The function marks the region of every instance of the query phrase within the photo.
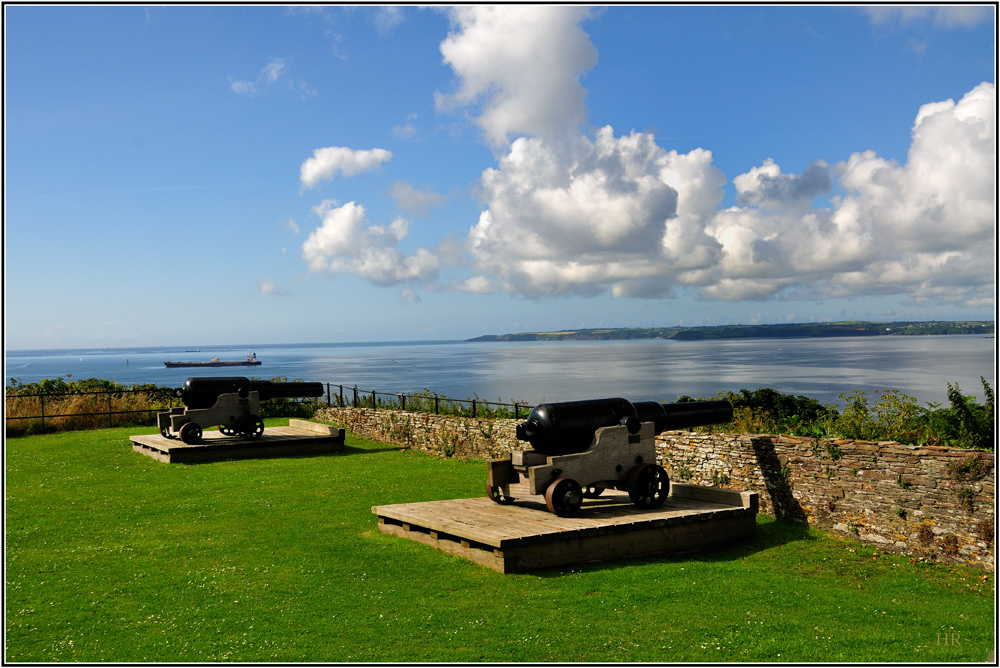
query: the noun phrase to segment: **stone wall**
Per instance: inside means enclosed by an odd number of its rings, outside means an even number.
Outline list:
[[[669,432],[657,437],[658,459],[674,480],[758,491],[761,512],[806,521],[822,529],[921,557],[941,559],[994,569],[995,466],[993,453],[933,446],[915,447],[889,442],[814,439],[797,437]]]
[[[995,465],[993,453],[930,446],[912,447],[895,443],[711,433],[667,432],[657,437],[658,462],[667,469],[672,480],[758,492],[761,512],[808,522],[825,530],[912,555],[994,568]],[[315,418],[340,425],[358,436],[422,450],[435,455],[477,458],[498,458],[524,446],[515,439],[516,420],[486,420],[399,411],[346,408],[320,409]]]
[[[369,439],[396,444],[442,456],[474,458],[501,458],[515,449],[522,449],[524,444],[518,445],[515,434],[515,425],[522,420],[467,418],[393,410],[375,410],[368,408],[332,407],[319,410],[316,415],[316,419],[334,423],[347,429],[350,433]]]

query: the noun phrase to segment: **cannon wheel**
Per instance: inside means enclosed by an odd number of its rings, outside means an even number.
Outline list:
[[[194,444],[199,442],[202,437],[202,428],[197,423],[191,422],[187,422],[179,430],[180,439],[187,444]]]
[[[603,492],[605,488],[594,485],[589,485],[583,488],[583,498],[596,498],[600,496]]]
[[[494,487],[487,484],[486,487],[486,491],[488,498],[497,503],[503,505],[509,505],[514,503],[515,497],[505,495],[502,487],[500,486]]]
[[[248,440],[254,440],[260,438],[264,430],[264,424],[259,416],[247,415],[240,421],[238,430],[241,438]]]
[[[550,511],[561,517],[571,517],[577,514],[582,504],[583,495],[581,487],[576,481],[566,478],[559,478],[551,483],[545,493],[546,504]]]
[[[654,464],[646,463],[635,467],[629,474],[627,487],[630,498],[634,505],[642,509],[650,509],[659,507],[664,503],[669,491],[669,478],[664,468]]]

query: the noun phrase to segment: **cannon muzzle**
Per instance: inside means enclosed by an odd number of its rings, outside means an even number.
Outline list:
[[[193,377],[185,380],[184,384],[175,391],[188,408],[210,408],[215,405],[220,395],[234,393],[245,399],[251,391],[256,391],[261,401],[278,398],[297,398],[322,396],[326,390],[321,382],[284,382],[253,380],[243,377]]]
[[[622,398],[544,404],[534,407],[525,422],[516,426],[517,439],[529,442],[536,451],[547,456],[584,452],[590,447],[597,429],[610,426],[625,425],[631,434],[638,433],[641,422],[653,422],[656,434],[669,430],[732,422],[733,417],[732,406],[726,401],[699,401],[665,404],[654,402],[638,402],[634,404]]]

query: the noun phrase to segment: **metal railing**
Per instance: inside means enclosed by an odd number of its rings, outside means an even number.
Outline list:
[[[468,399],[456,399],[427,392],[415,394],[382,392],[360,389],[356,386],[346,388],[350,399],[345,399],[345,386],[327,383],[327,405],[332,406],[335,398],[339,407],[370,407],[374,409],[396,409],[406,411],[442,414],[442,408],[446,414],[464,415],[467,409],[469,417],[479,417],[479,408],[483,409],[483,417],[492,417],[493,413],[510,408],[514,419],[519,419],[521,413],[527,414],[529,408],[527,403],[515,402],[508,403],[487,401],[478,398]],[[335,395],[331,390],[335,387],[339,390]],[[407,401],[411,403],[407,409]],[[387,399],[380,400],[380,396]],[[491,410],[491,406],[498,408]]]
[[[9,411],[5,410],[5,421],[14,420],[41,420],[41,427],[44,429],[46,419],[87,417],[100,416],[108,416],[108,427],[113,426],[113,416],[145,414],[168,410],[180,403],[175,398],[168,398],[166,406],[153,406],[136,409],[122,410],[116,410],[113,405],[113,398],[131,394],[144,395],[150,396],[151,390],[137,390],[123,389],[86,392],[10,394],[5,395],[5,408],[9,408],[11,401],[37,398],[39,403],[39,413],[34,415],[10,415]],[[55,400],[56,405],[65,397],[88,397],[86,396],[106,397],[106,410],[67,413],[60,412],[45,414],[45,399]]]
[[[106,416],[108,428],[112,427],[116,416],[151,414],[181,405],[179,399],[172,396],[166,398],[166,405],[154,405],[141,408],[124,409],[114,407],[114,399],[133,394],[151,396],[157,392],[146,389],[129,389],[58,393],[32,393],[28,394],[12,393],[8,387],[6,397],[5,421],[18,420],[40,420],[43,431],[47,420],[52,421],[58,418],[76,418]],[[480,399],[455,399],[427,391],[415,394],[383,392],[359,389],[356,385],[349,387],[342,384],[326,383],[326,405],[330,406],[380,409],[458,415],[473,417],[495,417],[497,413],[512,414],[515,420],[529,411],[529,404],[520,402],[493,402]],[[82,412],[60,412],[59,405],[68,397],[85,397],[89,396],[107,398],[103,403],[99,398],[94,403],[102,403],[101,409]],[[38,399],[39,406],[37,414],[11,415],[11,401]],[[55,412],[46,413],[46,399],[57,407]],[[297,400],[278,400],[290,403],[319,403],[307,399]],[[164,397],[155,397],[164,403]],[[164,395],[169,388],[164,388]]]

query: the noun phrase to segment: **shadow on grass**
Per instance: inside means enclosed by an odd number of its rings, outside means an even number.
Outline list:
[[[399,447],[377,448],[361,448],[353,446],[345,446],[344,451],[293,454],[285,455],[220,457],[221,458],[200,461],[174,462],[177,464],[197,466],[222,462],[271,459],[308,459],[332,457],[367,455],[389,452],[398,452],[404,448]]]
[[[532,572],[533,575],[543,578],[562,577],[566,568],[590,571],[606,571],[639,564],[672,562],[676,563],[695,562],[707,563],[735,561],[774,548],[793,542],[817,540],[807,524],[787,519],[779,520],[766,519],[764,523],[757,523],[755,538],[734,543],[734,545],[710,548],[704,550],[631,557],[627,557],[605,562],[565,565]]]
[[[350,454],[360,455],[369,454],[376,454],[386,452],[399,452],[405,450],[406,448],[402,446],[362,448],[356,446],[346,445],[344,451],[339,453],[334,453],[339,455]]]

